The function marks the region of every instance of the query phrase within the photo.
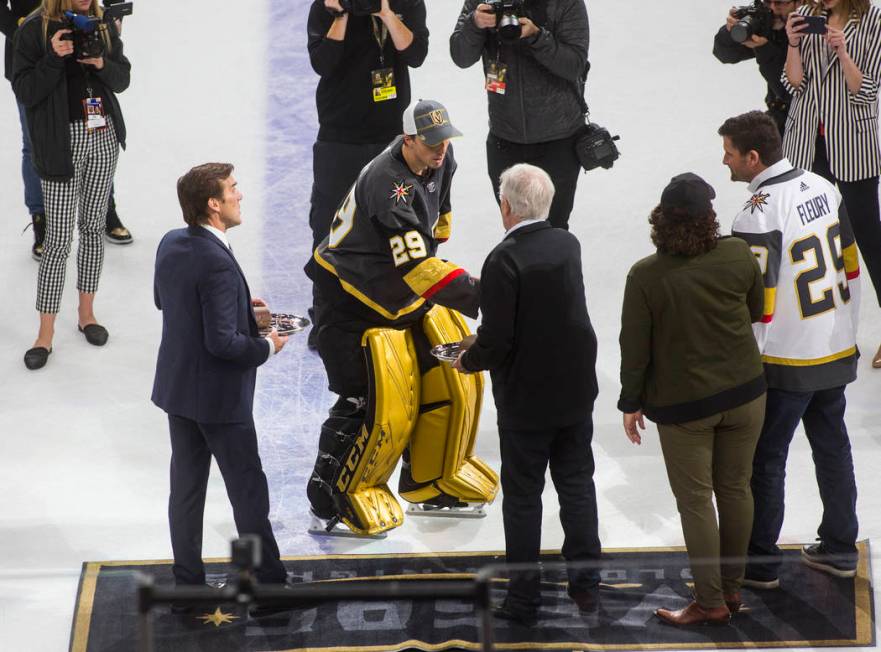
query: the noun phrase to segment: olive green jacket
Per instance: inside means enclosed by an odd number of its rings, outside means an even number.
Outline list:
[[[618,408],[630,414],[639,410],[656,423],[680,423],[702,418],[739,406],[760,396],[766,389],[761,359],[750,323],[760,320],[763,312],[763,281],[759,265],[747,244],[739,238],[725,237],[709,252],[691,258],[659,252],[637,262],[629,272],[625,288],[620,339],[622,362],[620,376],[622,388]]]

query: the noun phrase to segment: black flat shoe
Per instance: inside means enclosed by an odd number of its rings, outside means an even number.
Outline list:
[[[26,367],[30,370],[36,370],[44,367],[52,350],[44,347],[34,347],[27,351],[24,356],[24,362]]]
[[[107,341],[109,337],[109,333],[102,325],[92,323],[94,324],[89,324],[84,327],[78,326],[78,330],[83,333],[88,343],[97,346],[103,346]]]

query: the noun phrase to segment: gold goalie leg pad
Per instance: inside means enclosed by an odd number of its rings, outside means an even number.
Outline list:
[[[365,423],[347,454],[343,459],[334,487],[341,520],[353,532],[368,535],[374,535],[400,526],[403,522],[403,511],[386,484],[409,441],[409,435],[418,416],[420,378],[411,334],[407,331],[388,329],[371,329],[365,332],[362,342],[367,355],[369,389]]]
[[[413,503],[427,503],[443,507],[460,507],[466,504],[480,504],[492,502],[497,494],[499,482],[498,475],[473,453],[477,433],[484,386],[483,374],[462,374],[443,364],[431,369],[423,375],[421,386],[420,415],[411,436],[409,454],[402,469],[399,493],[406,500]],[[436,305],[426,316],[423,322],[423,329],[431,346],[459,341],[470,332],[459,313]]]

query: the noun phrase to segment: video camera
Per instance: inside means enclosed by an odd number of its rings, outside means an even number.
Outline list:
[[[380,0],[340,0],[340,5],[343,11],[352,15],[359,16],[369,15],[377,13],[381,10],[382,5]]]
[[[106,30],[109,22],[133,14],[133,2],[121,0],[104,0],[104,9],[102,18],[94,16],[85,16],[69,11],[64,12],[64,27],[71,30],[71,33],[63,35],[62,40],[69,40],[74,42],[74,59],[96,58],[103,56],[105,49],[105,43],[101,33]]]
[[[497,22],[497,30],[502,41],[509,42],[515,42],[521,37],[521,26],[519,18],[524,6],[524,0],[486,0],[485,4],[489,5],[496,16]]]
[[[732,15],[738,22],[730,29],[730,35],[735,42],[742,43],[754,36],[769,38],[773,29],[774,15],[770,7],[761,0],[754,0],[753,4],[736,8]]]

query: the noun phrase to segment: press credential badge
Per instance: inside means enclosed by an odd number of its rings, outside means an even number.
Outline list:
[[[84,114],[87,129],[91,131],[106,128],[107,122],[104,110],[102,98],[95,98],[89,97],[83,100]]]
[[[505,95],[506,89],[506,79],[507,65],[497,61],[493,61],[488,64],[486,75],[486,91],[501,95]]]
[[[372,81],[373,99],[375,103],[396,99],[397,95],[395,82],[394,69],[390,67],[373,70],[371,73]]]

